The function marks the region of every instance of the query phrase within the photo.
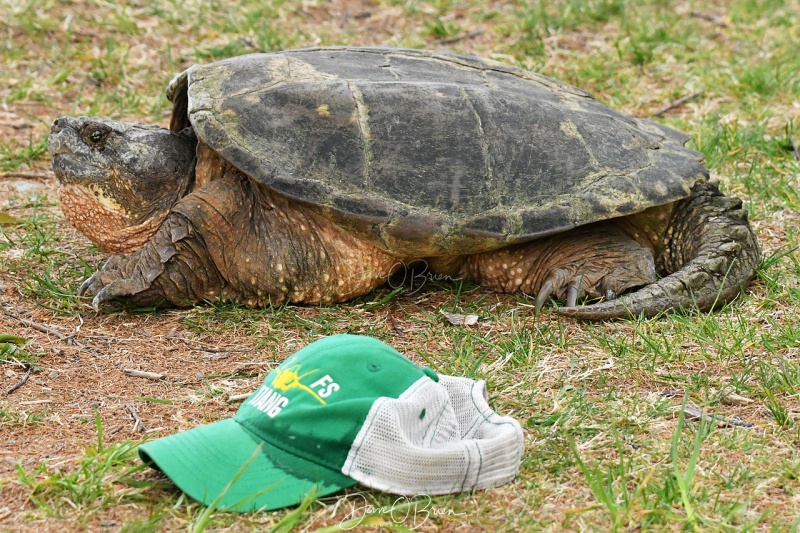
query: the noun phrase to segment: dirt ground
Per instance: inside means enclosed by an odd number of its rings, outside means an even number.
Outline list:
[[[455,373],[473,372],[497,384],[496,403],[526,422],[526,464],[514,485],[452,501],[453,509],[480,509],[466,519],[444,519],[420,530],[462,531],[513,530],[513,516],[534,515],[552,530],[600,530],[611,526],[607,514],[572,457],[557,416],[581,404],[566,433],[586,439],[578,444],[588,464],[613,465],[622,455],[611,435],[627,438],[625,450],[642,450],[635,472],[615,473],[614,487],[648,488],[653,480],[671,480],[669,444],[676,426],[677,393],[687,389],[721,415],[755,423],[750,433],[718,432],[703,452],[696,493],[719,491],[703,501],[717,513],[717,502],[741,523],[768,512],[790,521],[800,504],[796,422],[800,416],[795,371],[800,352],[797,336],[780,328],[796,322],[799,282],[790,256],[754,282],[733,310],[708,318],[719,330],[704,330],[703,316],[688,325],[677,322],[585,324],[547,314],[534,318],[530,299],[470,289],[462,296],[458,287],[408,292],[377,306],[388,288],[351,304],[326,308],[291,306],[273,311],[204,306],[191,309],[97,314],[73,292],[106,257],[67,223],[58,205],[58,187],[40,142],[58,115],[92,113],[133,121],[153,115],[165,126],[169,109],[159,92],[171,75],[232,45],[239,52],[252,51],[254,34],[235,28],[239,7],[226,3],[209,17],[202,2],[187,0],[177,21],[169,17],[175,6],[156,14],[146,2],[112,3],[88,1],[31,3],[29,16],[0,22],[7,43],[0,90],[0,140],[5,154],[29,154],[0,173],[0,210],[24,221],[23,225],[0,225],[0,333],[27,338],[21,354],[6,356],[0,368],[0,531],[122,530],[188,529],[201,512],[158,474],[130,459],[131,479],[148,483],[147,487],[124,483],[119,464],[107,471],[99,463],[110,458],[98,452],[98,426],[102,428],[102,448],[156,438],[234,415],[244,394],[254,391],[274,366],[304,346],[326,335],[344,332],[377,336],[420,365],[438,362]],[[514,17],[521,4],[454,2],[441,17],[435,3],[347,0],[275,3],[284,20],[273,37],[293,47],[335,42],[445,47],[514,62],[517,47],[527,43]],[[622,58],[631,37],[623,37],[623,15],[555,28],[539,42],[545,52],[518,61],[572,82],[583,75],[601,100],[643,118],[699,87],[689,60],[667,54],[646,68]],[[732,193],[752,200],[753,224],[766,257],[784,252],[800,226],[800,215],[784,197],[800,187],[797,169],[773,154],[739,157],[753,139],[780,138],[788,123],[800,124],[800,103],[777,92],[764,106],[773,116],[759,136],[738,138],[712,173]],[[687,38],[686,50],[701,50],[709,71],[733,77],[740,49],[752,56],[745,33],[760,30],[761,21],[735,26],[730,19],[700,20],[695,14],[725,13],[725,2],[678,3],[673,7],[685,24],[703,22],[696,41]],[[747,98],[710,86],[704,96],[670,110],[699,134],[704,118]],[[438,312],[456,307],[482,313],[466,341]],[[663,341],[669,354],[656,370],[624,355],[644,343]],[[283,516],[271,514],[214,523],[219,530],[266,530]],[[531,342],[520,348],[517,374],[505,372],[506,359],[489,345],[519,336]],[[630,514],[631,525],[663,511],[647,506],[661,496],[642,491]],[[719,131],[747,131],[756,118],[732,111],[720,118]],[[303,527],[310,529],[338,523],[334,498]],[[715,392],[732,383],[747,399],[725,404]],[[760,359],[779,400],[771,405],[766,382],[749,364]],[[764,167],[753,171],[765,192],[752,193],[744,183],[756,161]],[[599,73],[581,72],[603,53],[618,63],[598,64]],[[577,20],[583,7],[580,2],[561,2],[564,12]],[[791,423],[779,427],[774,405],[784,406]],[[142,522],[164,512],[169,518],[149,529]],[[90,16],[100,5],[107,10],[108,25]],[[620,2],[586,2],[598,10]],[[586,399],[579,402],[570,394],[585,387]],[[674,514],[684,520],[685,512],[675,504]],[[768,373],[786,363],[783,375]]]

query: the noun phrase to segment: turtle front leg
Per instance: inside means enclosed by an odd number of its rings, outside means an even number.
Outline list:
[[[120,300],[127,304],[137,306],[169,305],[188,306],[204,301],[230,301],[252,307],[279,305],[285,302],[319,304],[344,301],[366,293],[385,282],[394,271],[402,265],[402,260],[377,248],[334,224],[318,213],[270,192],[237,173],[214,181],[184,198],[177,204],[154,236],[131,256],[112,256],[101,270],[85,281],[80,291],[94,296],[93,305],[97,310],[111,300]]]
[[[646,242],[640,242],[612,223],[597,223],[565,233],[494,251],[469,256],[466,265],[469,275],[481,283],[499,292],[512,293],[519,291],[531,295],[536,295],[536,308],[537,312],[552,297],[564,302],[570,307],[575,306],[577,301],[584,298],[601,298],[612,299],[628,290],[655,282],[656,274],[652,248]]]
[[[211,296],[228,285],[214,263],[208,261],[208,254],[191,221],[181,215],[172,213],[154,236],[132,255],[112,255],[99,271],[83,282],[78,291],[79,295],[94,295],[92,306],[97,311],[113,300],[119,300],[130,306],[189,306]]]

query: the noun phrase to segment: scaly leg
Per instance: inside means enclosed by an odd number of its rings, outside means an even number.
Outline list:
[[[469,256],[467,260],[467,272],[478,282],[498,292],[513,293],[519,291],[536,296],[536,310],[540,310],[551,296],[566,302],[567,306],[575,306],[579,298],[601,298],[611,299],[630,289],[655,282],[656,274],[652,249],[645,243],[640,243],[610,221],[578,228],[569,232],[498,250]]]
[[[392,272],[403,264],[400,259],[374,247],[315,212],[272,193],[240,174],[236,173],[214,181],[182,199],[173,209],[155,235],[131,256],[112,256],[104,267],[83,284],[80,291],[95,295],[93,303],[96,309],[108,301],[116,299],[140,306],[167,304],[185,306],[208,300],[231,301],[251,307],[277,305],[287,301],[314,304],[344,301],[366,293],[387,281]]]

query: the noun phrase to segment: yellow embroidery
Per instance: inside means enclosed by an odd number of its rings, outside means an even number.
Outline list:
[[[308,387],[300,382],[300,379],[317,371],[318,368],[298,376],[300,365],[295,365],[283,370],[276,368],[277,375],[272,382],[272,386],[283,391],[293,388],[298,388],[309,393],[322,404],[325,405],[326,403],[318,394]]]

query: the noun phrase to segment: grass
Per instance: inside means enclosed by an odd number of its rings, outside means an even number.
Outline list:
[[[116,443],[109,447],[103,446],[102,427],[98,414],[96,418],[97,432],[97,446],[87,446],[83,460],[77,469],[67,474],[49,469],[46,464],[40,464],[34,472],[27,472],[19,467],[19,481],[30,488],[30,500],[40,509],[57,517],[61,514],[61,508],[57,501],[64,500],[69,501],[72,506],[84,508],[88,514],[90,509],[97,506],[102,507],[109,497],[119,503],[119,495],[108,487],[113,483],[123,483],[134,472],[144,470],[141,465],[126,468],[124,472],[116,474],[110,480],[108,474],[114,469],[131,461],[135,453],[136,444],[129,442]]]
[[[241,0],[124,2],[44,0],[1,4],[0,27],[0,213],[14,218],[0,225],[0,394],[15,385],[31,367],[30,380],[0,401],[0,490],[0,529],[47,531],[69,529],[137,531],[186,530],[334,530],[339,523],[354,525],[353,501],[377,509],[393,507],[395,496],[357,489],[289,510],[238,516],[198,505],[138,461],[134,449],[142,441],[231,416],[237,408],[226,398],[255,389],[273,364],[321,336],[344,332],[373,335],[439,372],[486,379],[494,407],[517,417],[525,427],[526,449],[519,475],[514,484],[483,492],[400,502],[414,511],[398,522],[381,512],[367,518],[372,529],[420,530],[599,531],[797,531],[800,520],[800,313],[800,169],[791,145],[800,143],[800,56],[795,52],[800,23],[798,0],[659,2],[655,0],[509,0],[488,4],[474,0],[275,1]],[[45,146],[50,123],[56,116],[89,114],[165,125],[170,112],[163,90],[171,76],[190,65],[246,53],[320,44],[365,44],[446,48],[481,55],[548,74],[589,90],[611,106],[644,118],[684,96],[700,93],[656,120],[689,133],[724,191],[743,199],[763,248],[765,258],[747,295],[719,311],[593,324],[563,320],[547,310],[537,318],[528,298],[490,294],[469,283],[429,280],[421,287],[395,284],[343,306],[252,310],[217,304],[185,310],[144,310],[95,315],[76,294],[79,284],[103,261],[103,255],[67,224],[59,210]],[[754,423],[754,428],[728,427],[684,417],[683,404]],[[124,377],[123,367],[166,373],[158,383]],[[475,327],[452,326],[439,311],[480,316]],[[126,403],[134,408],[149,434],[135,430]],[[8,172],[46,176],[32,179],[9,177]],[[421,513],[424,502],[439,513]]]

